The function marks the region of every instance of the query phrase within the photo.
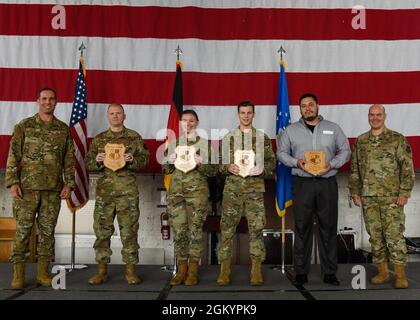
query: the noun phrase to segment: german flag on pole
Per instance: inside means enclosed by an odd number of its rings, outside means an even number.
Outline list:
[[[182,80],[182,64],[178,59],[176,62],[176,73],[173,92],[173,97],[168,120],[167,127],[166,144],[168,145],[170,141],[178,138],[180,133],[180,129],[179,125],[183,108],[183,103]],[[164,184],[166,190],[170,190],[169,189],[170,180],[171,174],[165,175]]]
[[[176,75],[174,84],[172,104],[171,105],[167,126],[168,131],[171,130],[175,133],[175,136],[167,131],[167,142],[168,142],[179,137],[179,124],[181,116],[180,116],[183,110],[183,105],[182,82],[182,66],[181,62],[177,59],[176,66]]]

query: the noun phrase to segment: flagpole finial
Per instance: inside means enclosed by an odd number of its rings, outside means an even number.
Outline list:
[[[177,60],[179,60],[180,55],[184,53],[183,52],[180,47],[178,43],[178,46],[177,47],[174,51],[174,54],[178,55],[177,56]]]
[[[83,52],[86,48],[83,42],[82,43],[78,49],[81,53],[81,58],[83,58]]]
[[[286,53],[285,49],[284,49],[282,45],[277,52],[280,54],[280,59],[283,60],[283,53]]]

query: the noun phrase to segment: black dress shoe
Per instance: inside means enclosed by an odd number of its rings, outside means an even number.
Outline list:
[[[297,274],[295,277],[295,284],[300,285],[302,285],[308,282],[308,279],[306,274]]]
[[[333,285],[338,286],[340,285],[340,281],[337,278],[335,274],[325,274],[324,277],[323,282],[329,284]]]

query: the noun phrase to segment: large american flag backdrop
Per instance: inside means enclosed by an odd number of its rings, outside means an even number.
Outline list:
[[[181,57],[183,63],[184,109],[192,107],[198,112],[201,128],[208,130],[237,126],[236,105],[242,100],[252,100],[257,104],[255,125],[274,139],[279,62],[277,51],[281,45],[288,51],[285,56],[292,121],[299,118],[298,98],[302,93],[311,92],[318,94],[322,116],[340,124],[351,141],[369,128],[367,121],[367,108],[372,102],[386,105],[388,115],[387,126],[406,135],[414,151],[416,169],[420,167],[420,1],[401,0],[319,1],[310,0],[266,1],[229,0],[195,1],[64,0],[59,2],[65,10],[65,29],[54,30],[52,22],[58,11],[54,9],[55,1],[0,1],[0,168],[4,168],[13,127],[19,121],[36,113],[36,93],[39,88],[49,86],[57,89],[59,102],[56,115],[69,124],[79,57],[77,49],[83,41],[86,47],[85,60],[89,96],[88,115],[88,136],[92,137],[107,128],[106,105],[112,102],[123,103],[127,114],[126,126],[138,131],[146,141],[152,154],[163,141],[156,141],[156,133],[166,125],[172,99],[176,56],[172,53],[179,44],[184,53]],[[355,29],[353,24],[360,11],[352,13],[352,5],[364,5],[366,29]],[[154,158],[147,171],[161,171]]]

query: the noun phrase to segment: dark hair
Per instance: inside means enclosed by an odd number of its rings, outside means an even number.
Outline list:
[[[254,113],[255,111],[255,104],[253,102],[249,101],[243,101],[239,103],[237,109],[239,114],[240,107],[242,107],[251,106],[253,110]]]
[[[115,103],[111,103],[111,105],[110,103],[107,109],[108,111],[111,106],[116,106],[120,107],[123,111],[124,114],[125,112],[123,105]]]
[[[189,114],[193,115],[196,119],[198,122],[199,120],[197,113],[194,110],[190,109],[186,109],[188,110],[183,110],[181,114],[181,119],[184,114]]]
[[[311,93],[306,93],[302,95],[299,99],[299,106],[300,106],[303,99],[308,98],[312,98],[318,105],[318,100],[316,96],[317,95],[315,95]]]
[[[46,91],[50,91],[54,93],[55,99],[57,99],[57,94],[55,90],[51,88],[47,87],[45,87],[41,89],[38,92],[38,96],[37,98],[39,99],[42,92]]]

